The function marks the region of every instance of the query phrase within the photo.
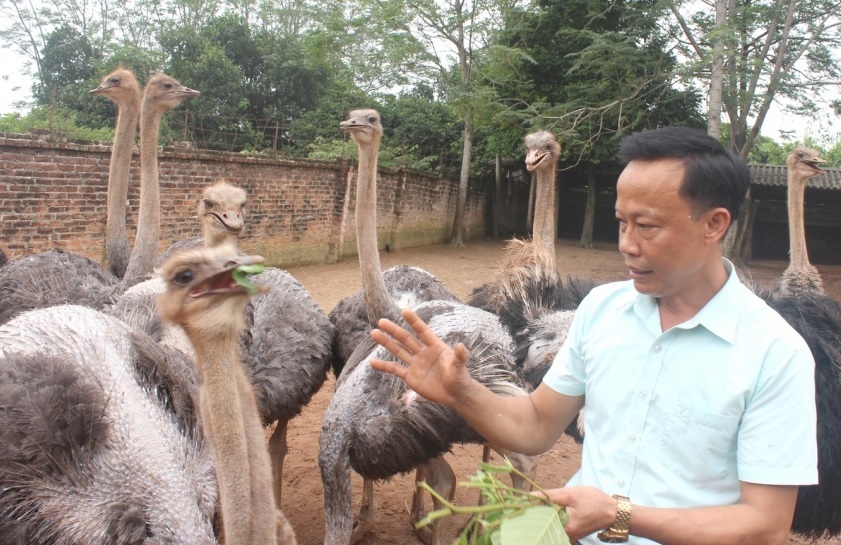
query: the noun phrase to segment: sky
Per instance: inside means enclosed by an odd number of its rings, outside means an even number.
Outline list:
[[[763,124],[761,133],[779,142],[788,141],[780,134],[781,130],[794,131],[794,137],[798,142],[803,142],[806,136],[818,137],[821,124],[834,136],[839,132],[831,129],[834,125],[838,125],[836,117],[827,110],[817,126],[814,119],[802,117],[784,113],[778,105],[774,104]],[[31,77],[22,75],[24,61],[23,56],[7,49],[3,51],[4,62],[0,64],[0,114],[14,112],[13,103],[22,99],[30,99]]]

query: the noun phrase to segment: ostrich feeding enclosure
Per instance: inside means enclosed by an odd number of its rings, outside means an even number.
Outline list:
[[[324,542],[324,525],[321,481],[318,466],[318,440],[323,416],[333,391],[334,383],[332,375],[299,416],[290,420],[288,433],[289,451],[285,461],[282,510],[294,528],[300,545],[318,545]],[[381,254],[383,269],[399,264],[416,265],[424,268],[439,278],[460,298],[465,299],[473,289],[491,278],[504,249],[504,242],[473,239],[463,248],[452,248],[446,245],[425,246]],[[410,473],[376,484],[374,495],[374,530],[360,542],[365,545],[399,545],[421,543],[414,537],[408,515],[415,474]],[[594,249],[578,248],[574,240],[558,240],[555,245],[558,268],[562,274],[594,277],[602,282],[626,278],[623,260],[614,243],[597,243]],[[326,312],[330,311],[339,299],[361,288],[358,262],[353,258],[346,258],[335,264],[292,267],[287,270],[300,280]],[[536,481],[545,487],[562,486],[579,464],[580,447],[564,436],[553,449],[541,456]],[[482,449],[479,445],[456,446],[446,457],[459,481],[467,481],[477,471]],[[788,265],[783,261],[766,261],[750,260],[747,270],[756,281],[772,283]],[[841,300],[841,266],[816,265],[823,277],[826,293]],[[477,491],[457,488],[455,501],[460,504],[477,503]],[[841,544],[841,539],[822,539],[814,542],[792,535],[789,545],[811,543],[818,545]],[[355,511],[361,498],[361,479],[355,475],[353,480]],[[462,521],[455,518],[447,522],[447,536],[455,536]],[[495,453],[493,460],[500,460]]]

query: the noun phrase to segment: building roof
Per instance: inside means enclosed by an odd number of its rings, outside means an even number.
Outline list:
[[[788,167],[784,165],[749,164],[752,178],[752,184],[765,186],[786,187],[788,178]],[[823,168],[823,173],[808,180],[807,185],[812,188],[830,190],[841,190],[841,168]]]

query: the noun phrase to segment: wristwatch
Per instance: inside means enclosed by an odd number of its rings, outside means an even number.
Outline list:
[[[605,543],[624,543],[628,541],[629,535],[629,524],[631,512],[631,503],[628,497],[617,494],[612,494],[617,501],[617,512],[615,522],[608,528],[598,533],[597,536],[599,540]]]

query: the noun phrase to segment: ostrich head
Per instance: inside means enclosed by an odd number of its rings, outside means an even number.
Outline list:
[[[794,175],[794,180],[805,183],[809,179],[824,172],[819,168],[819,164],[825,162],[820,156],[819,152],[810,148],[798,146],[791,153],[788,157],[786,162],[789,169]]]
[[[120,102],[121,97],[129,100],[135,96],[139,96],[139,86],[135,76],[132,72],[124,68],[120,67],[105,76],[97,87],[88,92],[93,95],[100,95],[105,96],[115,102]]]
[[[532,172],[543,166],[550,165],[553,169],[561,151],[561,147],[553,134],[547,131],[539,131],[527,135],[525,138],[525,145],[527,153],[525,163],[528,171]]]
[[[144,99],[144,107],[152,107],[155,113],[162,115],[164,112],[177,106],[185,100],[193,98],[200,95],[199,91],[186,87],[177,80],[163,73],[157,73],[149,79],[144,90],[143,101]]]
[[[244,275],[262,271],[262,266],[252,267],[263,263],[263,257],[239,255],[235,245],[224,245],[213,248],[198,248],[177,253],[164,263],[161,275],[165,284],[165,291],[159,296],[158,306],[161,317],[165,320],[182,326],[186,332],[201,332],[205,334],[215,334],[234,330],[239,331],[243,325],[244,310],[252,294],[265,291],[263,286],[252,284]]]
[[[341,130],[348,132],[358,145],[369,145],[378,143],[383,133],[379,112],[373,109],[361,109],[351,111],[347,119],[340,123]]]
[[[203,236],[208,245],[215,246],[221,241],[235,239],[241,235],[244,224],[244,208],[248,197],[244,190],[222,179],[204,189],[197,213]]]

